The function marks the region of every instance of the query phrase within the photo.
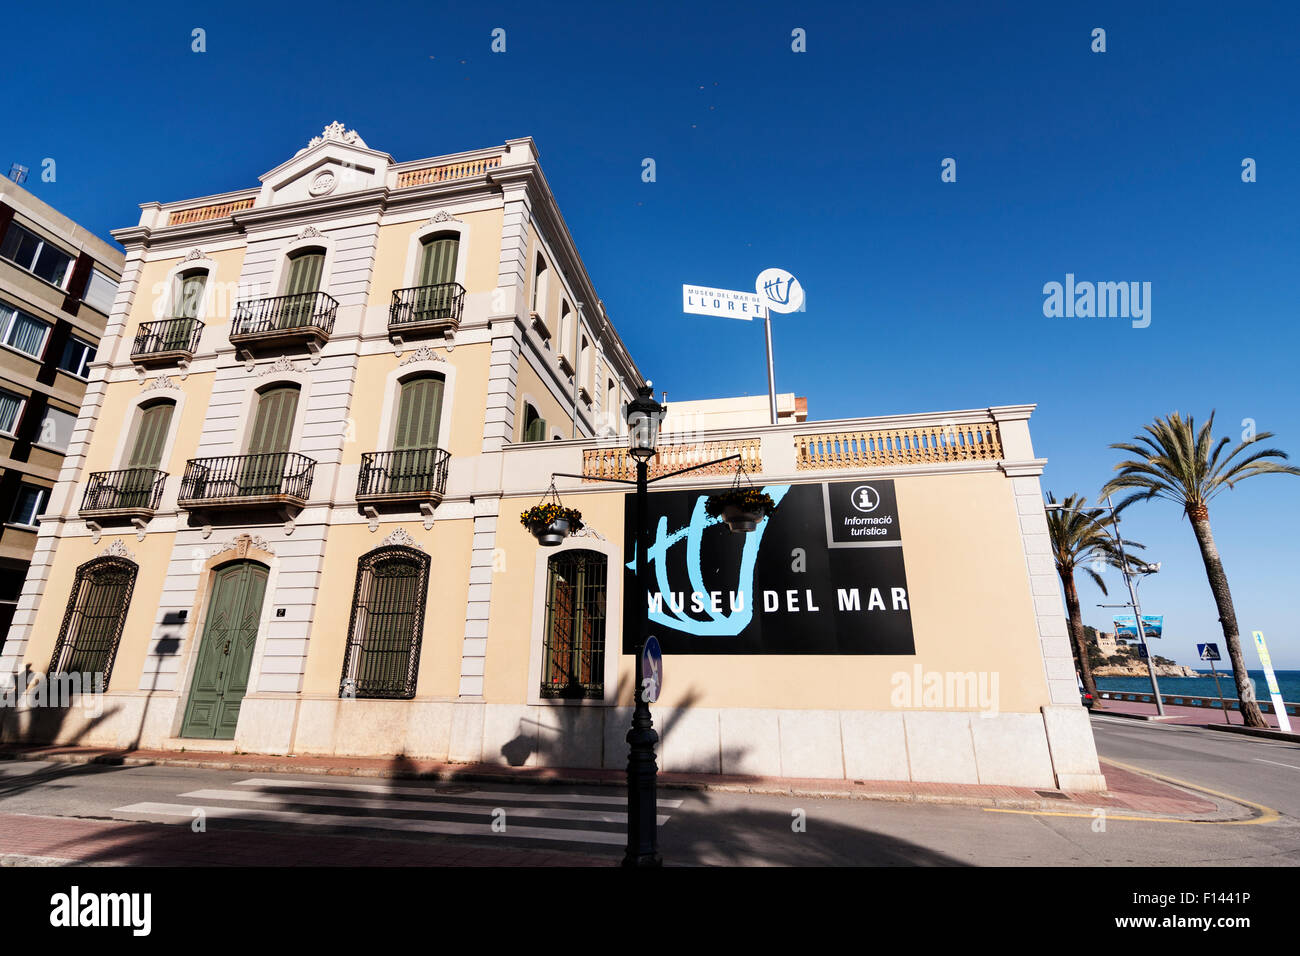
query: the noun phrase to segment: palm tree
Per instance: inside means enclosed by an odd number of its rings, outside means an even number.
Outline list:
[[[1079,568],[1088,574],[1105,595],[1107,588],[1099,572],[1105,566],[1120,567],[1120,556],[1111,527],[1114,523],[1114,517],[1101,508],[1087,508],[1087,498],[1071,494],[1061,503],[1048,491],[1046,514],[1055,565],[1064,590],[1068,616],[1068,623],[1075,659],[1085,691],[1097,699],[1097,691],[1090,662],[1074,574]],[[1124,547],[1142,549],[1143,545],[1124,539]]]
[[[1300,475],[1300,469],[1270,459],[1288,460],[1283,451],[1270,448],[1255,450],[1235,462],[1238,455],[1273,433],[1263,432],[1243,441],[1225,457],[1221,454],[1231,440],[1225,436],[1216,443],[1212,437],[1214,412],[1198,431],[1191,416],[1183,419],[1176,410],[1166,420],[1159,417],[1131,442],[1110,445],[1135,457],[1114,466],[1118,474],[1103,488],[1103,494],[1126,489],[1136,489],[1122,504],[1162,497],[1181,505],[1196,537],[1216,605],[1233,672],[1244,723],[1252,727],[1267,727],[1254,695],[1241,650],[1237,620],[1226,575],[1210,528],[1208,503],[1214,496],[1245,478],[1268,473]]]

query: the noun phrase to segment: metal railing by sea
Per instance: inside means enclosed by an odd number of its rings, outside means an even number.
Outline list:
[[[1174,706],[1199,707],[1220,712],[1225,708],[1234,711],[1240,711],[1240,701],[1236,698],[1223,698],[1161,693],[1161,698],[1165,704]],[[1098,699],[1125,702],[1155,703],[1154,694],[1149,692],[1107,691],[1098,690]],[[1289,716],[1300,716],[1300,703],[1284,701],[1284,706]],[[1275,710],[1271,700],[1258,699],[1257,703],[1263,713],[1274,714]]]

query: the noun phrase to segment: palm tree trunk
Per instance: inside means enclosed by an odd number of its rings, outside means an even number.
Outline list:
[[[1226,575],[1214,541],[1208,517],[1208,509],[1203,505],[1198,508],[1188,510],[1188,516],[1199,546],[1212,592],[1214,596],[1225,641],[1232,668],[1244,724],[1250,727],[1268,727],[1256,700],[1240,645],[1238,624]]]
[[[1076,664],[1086,692],[1092,695],[1094,702],[1098,700],[1097,690],[1091,668],[1084,628],[1081,617],[1080,605],[1072,571],[1067,571],[1058,567],[1058,573],[1061,578],[1065,594],[1068,617],[1068,623]]]

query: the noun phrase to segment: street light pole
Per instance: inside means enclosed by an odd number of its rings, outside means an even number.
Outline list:
[[[655,746],[659,738],[654,728],[649,706],[643,688],[643,655],[649,632],[649,609],[637,615],[638,627],[635,655],[634,715],[626,739],[629,745],[627,772],[628,819],[628,841],[623,863],[627,867],[662,866],[662,860],[657,850],[657,770]],[[648,591],[648,460],[638,460],[636,466],[637,480],[635,510],[636,514],[636,577],[639,595]]]
[[[1158,716],[1165,717],[1165,711],[1160,691],[1153,658],[1146,640],[1141,611],[1135,587],[1130,574],[1122,542],[1122,535],[1118,529],[1120,519],[1113,506],[1111,496],[1107,495],[1107,507],[1111,512],[1115,538],[1120,557],[1120,567],[1130,595],[1130,602],[1134,611],[1135,623],[1140,645],[1146,654],[1149,675],[1153,690]]]

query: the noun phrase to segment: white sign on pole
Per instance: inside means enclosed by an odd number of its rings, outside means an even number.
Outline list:
[[[719,316],[749,321],[764,314],[760,296],[756,293],[745,292],[688,285],[683,285],[683,311],[687,313]]]
[[[779,268],[769,268],[760,273],[756,281],[756,289],[761,305],[776,313],[792,313],[802,310],[804,303],[804,291],[800,283],[791,273]]]
[[[1291,728],[1282,695],[1279,687],[1262,631],[1253,631],[1252,633],[1265,675],[1275,711],[1278,718],[1280,729],[1286,732],[1290,732]]]

